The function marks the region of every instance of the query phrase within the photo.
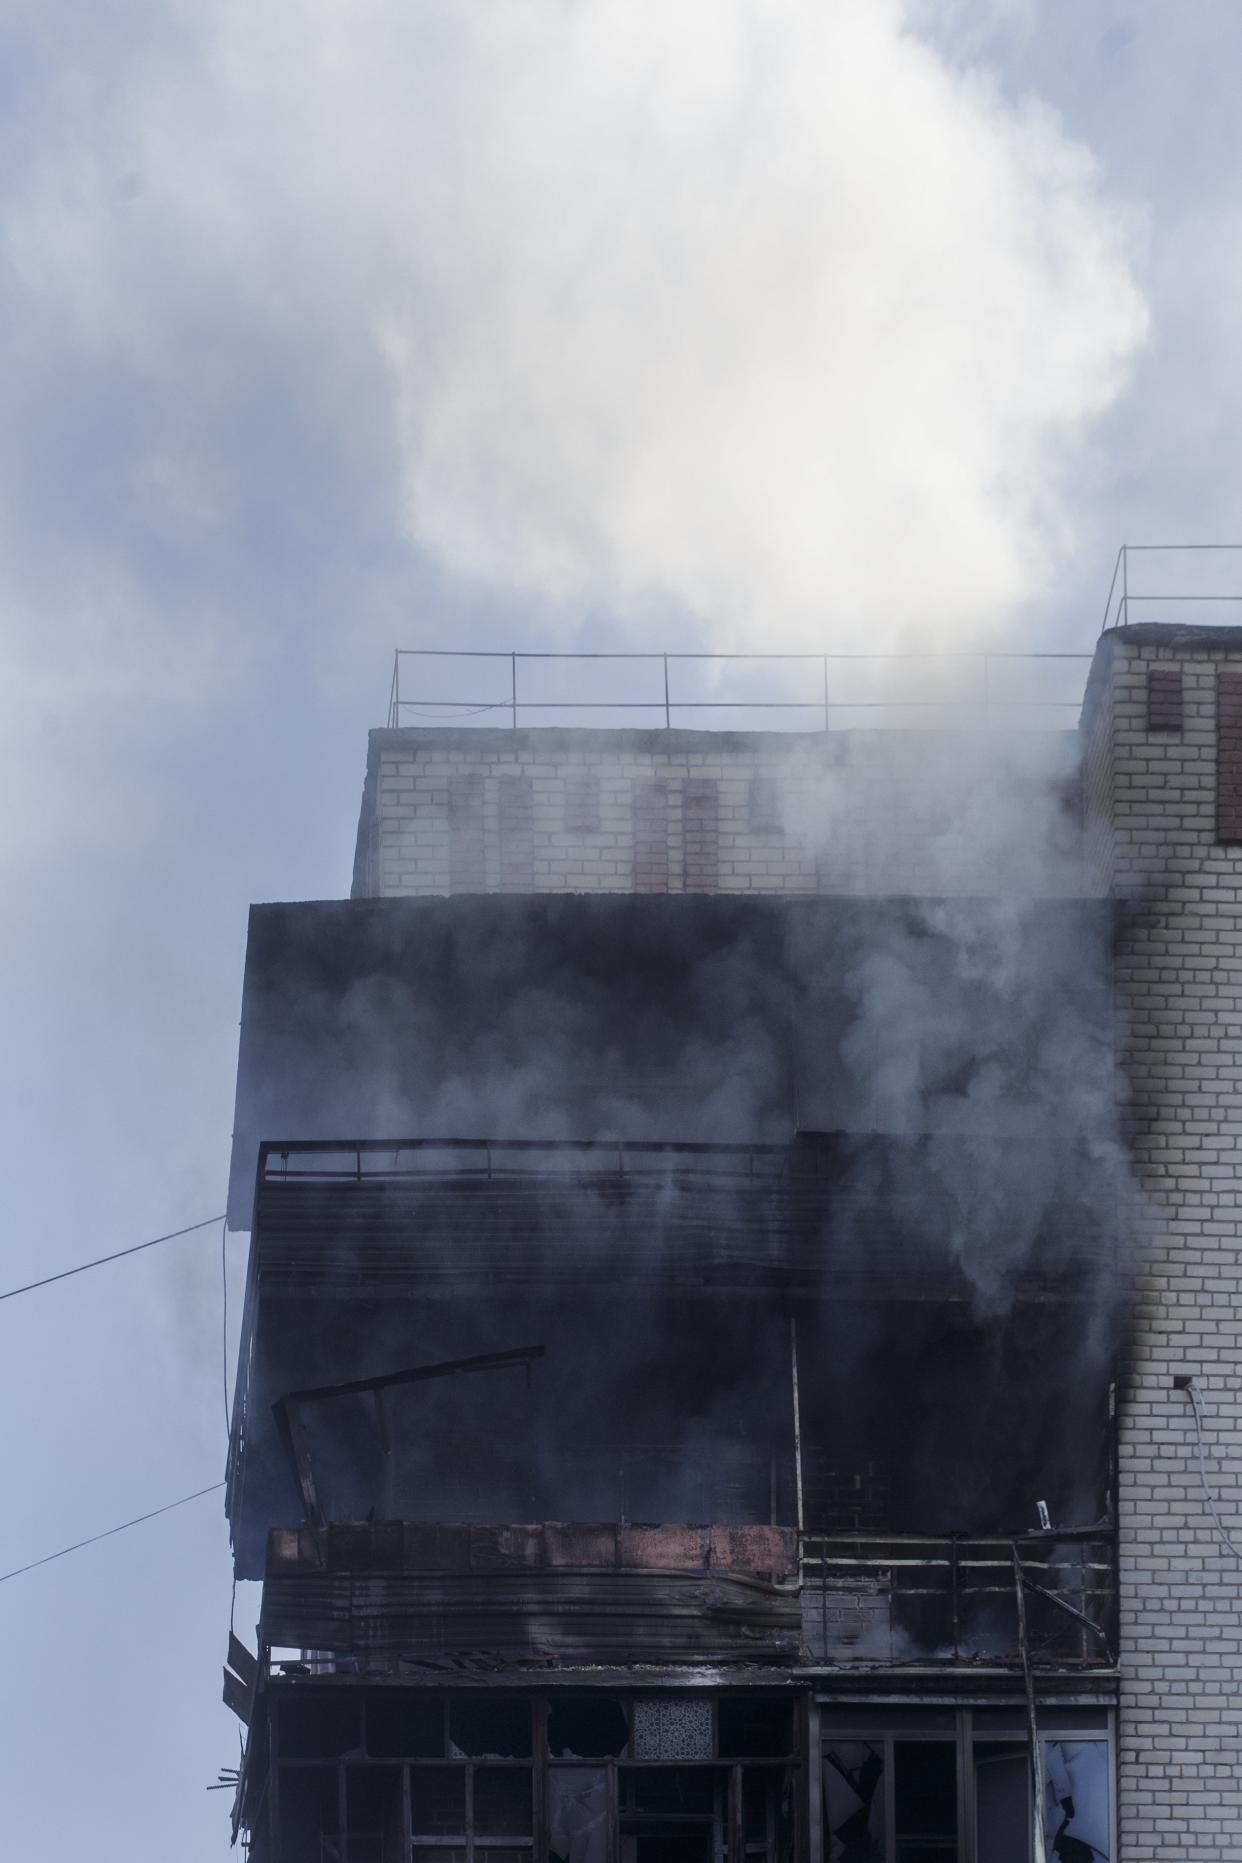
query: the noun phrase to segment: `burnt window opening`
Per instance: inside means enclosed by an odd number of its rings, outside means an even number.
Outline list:
[[[527,1768],[499,1768],[477,1767],[473,1776],[473,1827],[476,1835],[491,1838],[505,1837],[529,1839],[532,1833],[533,1802],[531,1771]]]
[[[280,1773],[279,1811],[275,1863],[306,1863],[307,1859],[327,1858],[340,1855],[340,1783],[337,1767],[305,1766],[295,1768],[281,1766]]]
[[[350,1863],[403,1863],[404,1843],[404,1802],[403,1769],[398,1766],[349,1766],[346,1772],[346,1828]]]
[[[823,1822],[825,1863],[934,1863],[957,1856],[963,1822],[973,1824],[972,1863],[1032,1863],[1032,1827],[1035,1812],[1030,1751],[1023,1709],[965,1711],[947,1716],[928,1711],[900,1714],[890,1732],[847,1731],[850,1710],[825,1710],[825,1719],[843,1730],[826,1736],[823,1752]],[[1039,1809],[1049,1863],[1111,1863],[1115,1855],[1107,1710],[1041,1709],[1038,1761]],[[969,1795],[969,1820],[958,1795],[961,1788]],[[944,1720],[957,1723],[955,1737],[948,1738]]]
[[[444,1706],[443,1701],[407,1699],[396,1693],[374,1695],[366,1706],[366,1737],[368,1755],[377,1758],[441,1759],[445,1757]]]
[[[530,1705],[526,1700],[482,1699],[455,1700],[449,1711],[450,1752],[452,1757],[530,1759],[533,1749]]]
[[[625,1711],[618,1701],[598,1698],[572,1698],[553,1702],[550,1709],[547,1730],[548,1750],[554,1758],[590,1759],[619,1758],[627,1754],[629,1743],[629,1725]]]
[[[949,1741],[901,1741],[894,1743],[894,1822],[897,1863],[932,1863],[939,1857],[956,1858],[958,1841],[957,1746]]]
[[[332,1759],[362,1751],[360,1704],[356,1698],[335,1698],[326,1692],[316,1692],[303,1698],[292,1697],[282,1701],[279,1710],[279,1752],[282,1759]]]
[[[466,1834],[466,1799],[468,1779],[465,1768],[418,1766],[410,1769],[411,1827],[416,1842],[420,1839],[458,1838],[464,1842]]]
[[[253,1855],[269,1863],[408,1863],[411,1858],[462,1858],[464,1863],[517,1863],[520,1856],[547,1856],[553,1863],[649,1863],[651,1859],[744,1856],[752,1863],[794,1863],[798,1767],[786,1751],[792,1742],[793,1704],[786,1700],[685,1692],[633,1697],[497,1697],[453,1692],[443,1696],[372,1686],[335,1702],[325,1688],[298,1683],[293,1713],[283,1716],[302,1748],[328,1750],[346,1738],[341,1708],[354,1710],[367,1750],[342,1753],[335,1762],[290,1756],[278,1739],[287,1693],[272,1699],[275,1769]],[[506,1743],[521,1750],[517,1756],[479,1759],[464,1749]],[[434,1757],[378,1758],[377,1749],[416,1746]],[[751,1740],[751,1752],[725,1758],[717,1730],[724,1725],[724,1747]],[[307,1735],[305,1720],[322,1716],[325,1731]],[[578,1759],[566,1736],[599,1755]]]
[[[766,1758],[788,1758],[793,1750],[793,1704],[788,1701],[756,1699],[740,1696],[721,1698],[718,1704],[718,1751],[721,1759]]]
[[[717,1790],[720,1775],[707,1766],[626,1768],[619,1775],[619,1795],[622,1814],[645,1814],[713,1818],[717,1805]]]
[[[741,1804],[744,1844],[746,1855],[764,1858],[767,1863],[789,1863],[793,1856],[794,1816],[792,1798],[792,1775],[786,1770],[749,1768],[742,1772]]]
[[[1180,732],[1183,728],[1183,674],[1180,666],[1152,667],[1147,671],[1147,726],[1149,731],[1163,731]]]

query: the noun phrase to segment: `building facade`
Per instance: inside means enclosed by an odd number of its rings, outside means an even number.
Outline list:
[[[253,909],[243,1005],[230,1221],[253,1238],[228,1497],[238,1574],[264,1581],[258,1653],[235,1647],[226,1692],[249,1726],[236,1818],[258,1863],[542,1858],[609,1863],[738,1857],[892,1863],[1239,1857],[1236,1566],[1213,1527],[1194,1460],[1197,1415],[1225,1522],[1242,1496],[1233,1253],[1234,862],[1242,819],[1242,643],[1219,631],[1122,627],[1102,639],[1077,733],[393,729],[372,733],[351,900]]]

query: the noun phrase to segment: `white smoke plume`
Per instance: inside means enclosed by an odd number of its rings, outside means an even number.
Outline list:
[[[139,56],[119,72],[101,55],[70,68],[51,102],[68,133],[16,190],[9,249],[30,302],[47,301],[81,348],[133,358],[180,403],[129,466],[124,493],[179,538],[233,523],[239,489],[222,462],[194,456],[195,409],[238,390],[220,334],[246,323],[301,357],[307,397],[346,451],[383,430],[391,478],[375,490],[392,521],[450,576],[512,592],[563,634],[591,612],[642,638],[680,619],[717,647],[960,645],[989,635],[1045,582],[1072,532],[1060,489],[1075,446],[1122,389],[1146,328],[1127,215],[1103,197],[1090,156],[1038,102],[1007,100],[979,66],[949,59],[916,35],[929,10],[889,0],[661,0],[475,0],[468,8],[427,0],[288,0],[207,7],[165,2]]]

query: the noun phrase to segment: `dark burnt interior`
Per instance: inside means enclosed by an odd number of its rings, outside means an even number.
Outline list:
[[[972,1792],[981,1863],[1007,1856],[1029,1813],[1030,1763],[1018,1701],[1031,1663],[1047,1696],[1109,1687],[1114,1629],[1112,1389],[1121,1324],[1109,909],[1086,901],[737,900],[700,898],[462,898],[254,908],[247,961],[229,1218],[253,1237],[227,1498],[238,1575],[264,1578],[259,1663],[239,1649],[227,1689],[251,1728],[237,1814],[259,1863],[320,1858],[646,1863],[726,1856],[781,1863],[803,1853],[815,1794],[833,1857],[874,1856],[881,1805],[892,1808],[887,1852],[906,1863],[959,1853],[963,1789]],[[1039,1766],[1094,1782],[1102,1745],[1092,1729],[1085,1741],[1041,1740]],[[923,1701],[931,1678],[998,1709],[928,1710],[902,1734],[900,1701]],[[813,1748],[810,1694],[826,1681],[859,1711]],[[877,1730],[864,1691],[878,1673],[890,1704]]]
[[[769,1523],[822,1535],[963,1537],[1100,1526],[1111,1508],[1109,1394],[1118,1324],[1108,909],[1087,901],[474,898],[255,907],[248,950],[231,1197],[232,1221],[253,1224],[252,1273],[229,1501],[239,1574],[261,1575],[269,1529],[337,1520]],[[400,1381],[405,1373],[526,1349],[521,1363]]]

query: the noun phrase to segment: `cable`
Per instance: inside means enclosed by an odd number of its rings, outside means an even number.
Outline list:
[[[187,1235],[226,1220],[223,1216],[217,1215],[179,1230],[165,1234],[144,1242],[18,1287],[0,1293],[0,1301],[14,1297],[158,1245],[164,1242]]]
[[[228,1271],[227,1248],[227,1219],[221,1218],[222,1313],[222,1385],[227,1444],[231,1443],[232,1434],[229,1393],[228,1328]]]
[[[105,1531],[91,1536],[39,1559],[0,1575],[1,1583],[59,1558],[171,1511],[199,1498],[223,1488],[226,1484],[220,1481]]]
[[[1195,1428],[1200,1476],[1207,1504],[1218,1536],[1235,1558],[1242,1561],[1242,1551],[1229,1536],[1220,1517],[1216,1500],[1209,1482],[1206,1465],[1199,1394],[1193,1379],[1189,1379],[1184,1388],[1192,1406]]]

